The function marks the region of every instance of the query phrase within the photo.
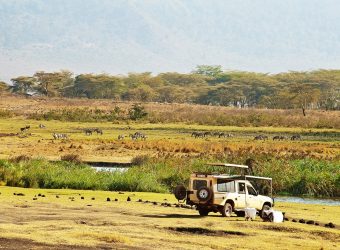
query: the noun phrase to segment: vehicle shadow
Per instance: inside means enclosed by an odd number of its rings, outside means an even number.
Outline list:
[[[180,218],[197,219],[201,219],[205,217],[197,214],[198,215],[181,214],[164,214],[162,215],[142,215],[142,217],[151,218]],[[222,217],[219,215],[210,215],[206,217]]]

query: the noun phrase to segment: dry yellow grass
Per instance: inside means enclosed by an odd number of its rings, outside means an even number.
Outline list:
[[[31,240],[28,245],[33,246],[41,244],[57,249],[100,248],[181,249],[285,249],[336,249],[340,243],[340,232],[339,227],[332,229],[319,226],[288,222],[277,224],[263,222],[259,219],[252,222],[247,222],[242,218],[236,217],[224,218],[216,214],[203,218],[194,210],[136,202],[139,199],[162,202],[165,198],[169,202],[175,202],[174,197],[168,194],[136,193],[128,193],[120,194],[116,192],[72,190],[49,190],[0,187],[0,242],[7,240],[12,244],[16,243],[9,239],[24,240]],[[311,219],[323,222],[333,221],[336,225],[340,225],[340,207],[313,205],[301,205],[290,203],[277,203],[277,209],[285,211],[289,217]],[[106,202],[106,197],[119,198],[118,202]],[[24,196],[14,196],[13,192],[26,194]],[[37,196],[38,200],[31,199],[40,193],[47,197]],[[131,202],[126,201],[127,196],[132,198]],[[202,234],[194,233],[200,230],[204,231]],[[184,232],[176,231],[177,227]],[[211,230],[205,234],[204,230]],[[70,197],[75,197],[72,202]],[[221,235],[221,230],[226,232]]]

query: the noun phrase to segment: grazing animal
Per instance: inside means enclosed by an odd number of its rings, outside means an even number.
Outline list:
[[[85,134],[86,135],[92,135],[93,129],[86,129],[84,130]]]
[[[42,128],[46,128],[47,127],[43,124],[39,124],[39,128],[44,129]]]
[[[124,136],[125,137],[122,133],[121,135],[118,135],[118,140],[124,140]]]
[[[291,140],[302,140],[302,139],[301,135],[293,135],[291,138]]]
[[[140,137],[142,141],[143,139],[144,141],[147,139],[147,135],[143,134],[142,133]]]
[[[68,139],[68,135],[66,134],[57,133],[53,133],[52,135],[54,139]]]
[[[284,140],[287,138],[284,136],[275,136],[274,135],[273,140],[278,140],[281,141],[279,140]]]
[[[204,132],[203,135],[203,137],[211,136],[211,132]]]
[[[268,136],[264,135],[257,135],[259,136],[255,136],[254,139],[255,140],[267,140],[268,138]]]
[[[103,133],[102,129],[96,128],[95,127],[94,132],[98,132],[96,133],[99,134],[103,135]]]
[[[30,129],[30,125],[28,125],[22,128],[20,128],[21,132],[25,132],[25,131]]]

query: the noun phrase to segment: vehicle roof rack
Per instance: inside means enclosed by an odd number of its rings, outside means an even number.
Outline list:
[[[230,167],[234,167],[246,169],[250,168],[246,165],[233,164],[225,163],[207,163],[207,165],[214,166],[219,166]]]

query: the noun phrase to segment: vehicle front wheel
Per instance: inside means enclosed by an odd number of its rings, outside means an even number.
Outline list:
[[[233,209],[232,205],[231,204],[227,202],[221,210],[221,213],[223,217],[230,217],[232,213]]]
[[[198,210],[201,217],[202,216],[207,216],[209,213],[209,211],[204,209],[200,209]]]
[[[264,204],[261,211],[260,212],[260,216],[263,220],[264,219],[267,217],[265,213],[264,212],[264,211],[272,209],[271,208],[271,206],[267,204]]]

